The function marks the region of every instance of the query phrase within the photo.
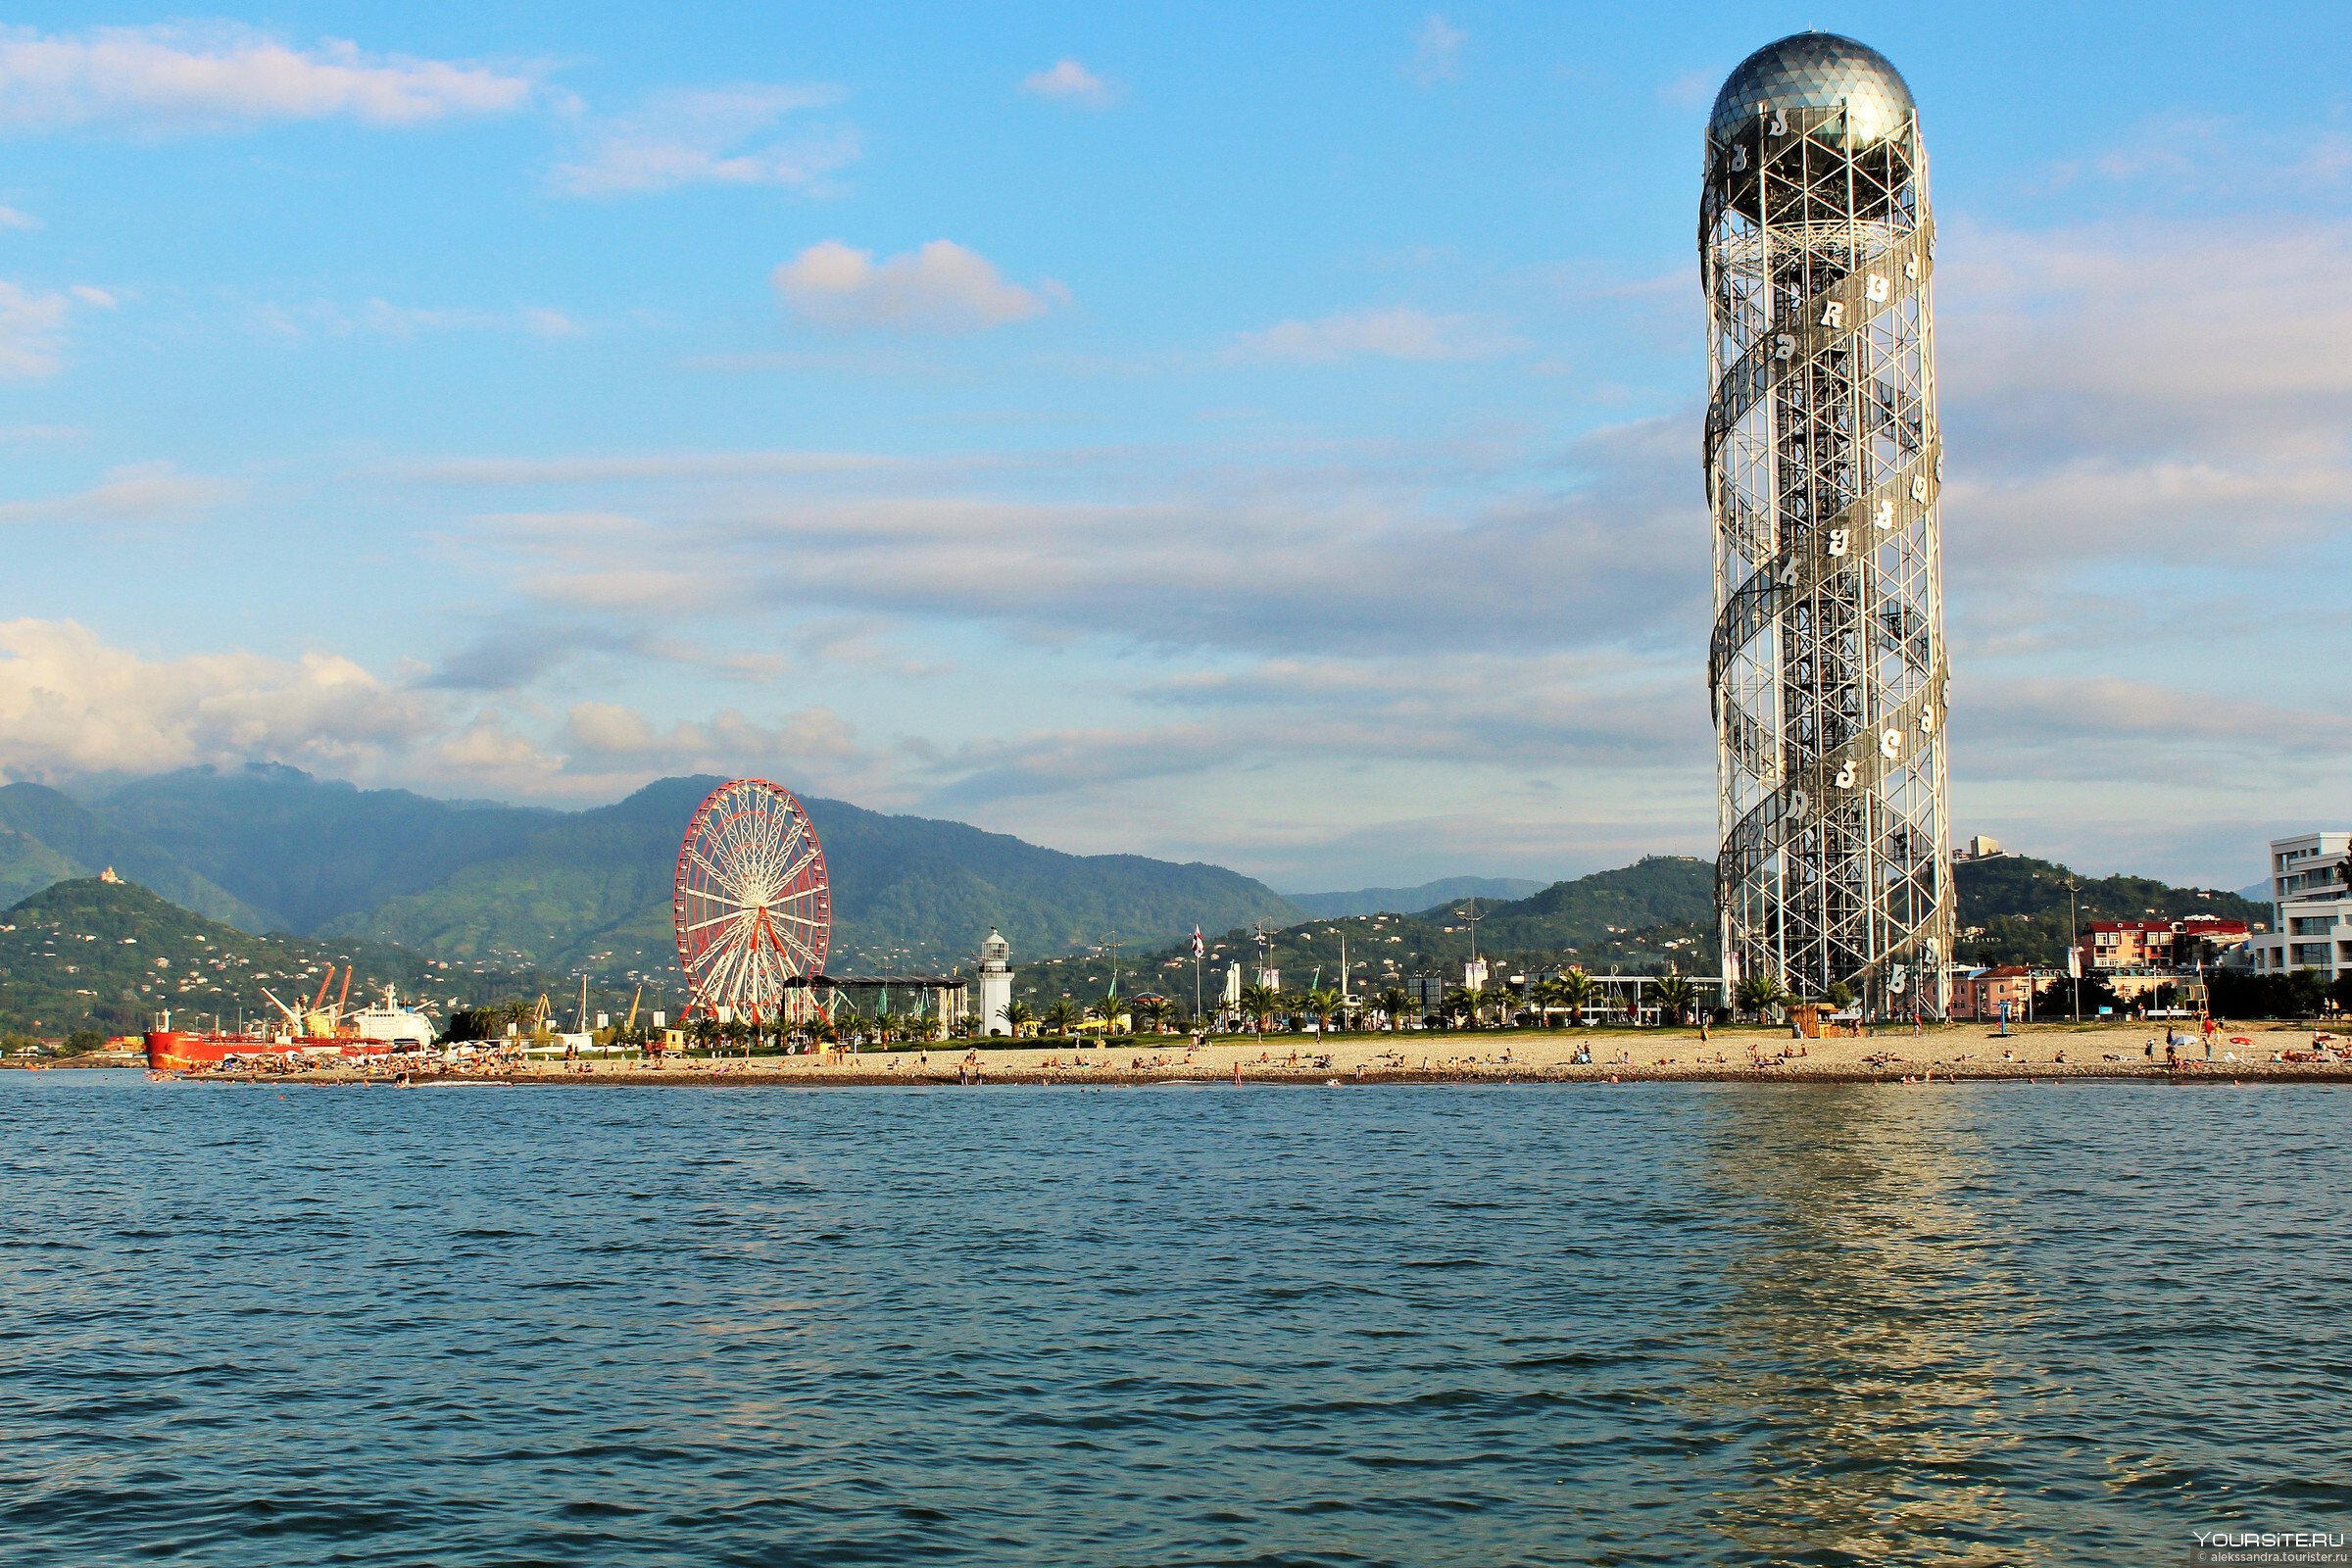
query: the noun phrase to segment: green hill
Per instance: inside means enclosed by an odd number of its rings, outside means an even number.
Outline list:
[[[1689,857],[1651,856],[1626,867],[1560,882],[1523,900],[1494,906],[1481,921],[1481,941],[1497,949],[1554,950],[1584,947],[1655,926],[1711,922],[1714,918],[1712,862]]]
[[[110,866],[123,877],[147,885],[181,906],[257,931],[270,924],[265,914],[131,828],[100,814],[58,791],[37,784],[21,782],[0,786],[0,901],[13,901],[61,880],[91,876]]]
[[[1528,898],[1487,906],[1478,922],[1477,949],[1503,974],[1574,962],[1592,972],[1719,972],[1711,862],[1687,857],[1650,857],[1630,866],[1556,883]],[[2075,880],[2082,920],[2205,913],[2261,924],[2271,911],[2231,892],[2177,887],[2139,876],[2081,877],[2057,863],[2009,855],[1954,866],[1961,935],[1957,956],[1963,962],[2063,964],[2069,927],[2068,880]],[[1457,984],[1471,950],[1470,924],[1446,906],[1408,915],[1389,914],[1320,918],[1271,931],[1268,951],[1289,991],[1336,981],[1344,936],[1353,987],[1378,986],[1389,980],[1435,974]],[[1015,989],[1034,1002],[1100,997],[1109,982],[1114,955],[1099,951],[1022,964]],[[1123,990],[1159,990],[1189,1004],[1193,990],[1191,948],[1186,944],[1119,955]],[[1259,951],[1251,931],[1231,928],[1210,942],[1203,986],[1213,997],[1231,961],[1253,979]]]
[[[2061,864],[2024,856],[2006,855],[1989,859],[1958,861],[1954,869],[1960,927],[1956,956],[1965,961],[1987,964],[2018,963],[2051,966],[2063,964],[2071,929],[2068,882],[2077,884],[2077,906],[2082,921],[2208,914],[2260,926],[2271,918],[2271,907],[2225,890],[2180,888],[2146,878],[2122,875],[2099,878],[2082,876]]]
[[[315,995],[328,965],[356,965],[353,998],[372,995],[389,982],[429,1010],[547,988],[545,977],[473,970],[373,943],[307,941],[282,935],[258,935],[189,912],[140,886],[88,879],[60,881],[0,913],[0,1028],[53,1036],[87,1028],[109,1033],[138,1033],[169,1007],[183,1024],[218,1015],[227,1022],[273,1015],[262,988],[290,1003]]]
[[[1713,972],[1712,866],[1686,857],[1652,857],[1629,866],[1556,883],[1526,899],[1482,906],[1476,931],[1447,905],[1416,914],[1387,913],[1325,917],[1269,931],[1267,953],[1289,991],[1337,982],[1343,939],[1354,989],[1424,975],[1441,975],[1457,984],[1474,946],[1501,974],[1573,962],[1594,972]],[[1015,992],[1032,1000],[1098,998],[1108,985],[1114,955],[1097,951],[1020,965]],[[1190,1004],[1194,989],[1190,942],[1117,956],[1124,991],[1155,990]],[[1230,962],[1242,962],[1246,980],[1254,978],[1259,950],[1252,931],[1237,927],[1209,940],[1202,986],[1213,997]]]

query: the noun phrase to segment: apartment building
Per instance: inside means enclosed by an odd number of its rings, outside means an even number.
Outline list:
[[[2252,933],[2245,922],[2209,915],[2193,915],[2177,919],[2157,917],[2143,919],[2090,922],[2079,936],[2083,972],[2184,968],[2217,955],[2220,951],[2248,940]]]
[[[2347,859],[2352,858],[2352,832],[2322,831],[2272,841],[2270,865],[2275,917],[2272,931],[2254,936],[2250,946],[2256,972],[2277,973],[2307,970],[2329,982],[2352,969],[2352,887],[2347,886]]]

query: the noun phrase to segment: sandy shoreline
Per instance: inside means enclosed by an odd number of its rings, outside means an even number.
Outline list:
[[[2291,1062],[2273,1058],[2312,1050],[2308,1025],[2233,1025],[2217,1037],[2210,1062],[2199,1045],[2167,1065],[2162,1025],[2035,1025],[2000,1037],[1985,1026],[1958,1024],[1924,1030],[1888,1029],[1874,1038],[1791,1041],[1785,1030],[1717,1031],[1702,1045],[1695,1031],[1584,1029],[1309,1036],[1221,1037],[1194,1052],[1183,1037],[1148,1037],[1086,1050],[1063,1043],[971,1052],[966,1042],[840,1057],[789,1056],[680,1063],[659,1069],[610,1062],[411,1074],[411,1082],[567,1086],[835,1087],[978,1084],[1138,1086],[1200,1083],[1298,1084],[1715,1082],[1831,1083],[2086,1078],[2220,1081],[2352,1082],[2352,1061]],[[383,1075],[324,1069],[315,1072],[207,1075],[210,1081],[339,1084],[387,1082]],[[1591,1052],[1589,1065],[1572,1060],[1580,1046]]]

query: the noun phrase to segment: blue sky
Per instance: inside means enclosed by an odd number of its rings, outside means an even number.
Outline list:
[[[1408,6],[288,6],[237,16],[29,6],[0,35],[0,517],[13,560],[0,602],[0,772],[42,780],[260,758],[435,793],[587,805],[686,769],[754,771],[878,808],[956,816],[1063,848],[1218,859],[1295,890],[1479,871],[1553,876],[1713,843],[1712,760],[1702,674],[1709,545],[1696,459],[1705,363],[1692,253],[1700,121],[1717,83],[1746,51],[1797,25],[1851,31],[1890,55],[1920,97],[1937,212],[1955,826],[2095,866],[2242,884],[2270,832],[2343,821],[2352,723],[2343,688],[2352,392],[2352,55],[2331,9]]]

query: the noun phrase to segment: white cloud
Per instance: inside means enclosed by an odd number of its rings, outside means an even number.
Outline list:
[[[1438,315],[1402,307],[1386,310],[1340,314],[1314,319],[1290,319],[1261,330],[1239,334],[1228,354],[1233,358],[1329,364],[1365,356],[1427,362],[1483,360],[1512,352],[1523,345],[1469,317]]]
[[[36,230],[44,226],[39,220],[11,207],[0,206],[0,230]]]
[[[93,488],[73,495],[0,503],[0,523],[144,521],[167,520],[197,515],[240,494],[237,484],[212,476],[183,473],[169,462],[154,462],[115,467]]]
[[[1118,83],[1097,75],[1075,59],[1065,57],[1049,69],[1035,73],[1024,78],[1020,86],[1024,92],[1092,110],[1105,109],[1116,102],[1122,91]]]
[[[1460,75],[1460,53],[1469,36],[1465,31],[1450,24],[1443,15],[1434,13],[1425,20],[1415,35],[1410,74],[1416,82],[1426,88]]]
[[[868,453],[773,451],[657,454],[646,456],[590,456],[551,459],[454,459],[414,465],[403,470],[407,476],[438,483],[508,486],[564,485],[630,481],[736,479],[884,472],[907,468],[910,461]]]
[[[0,770],[18,779],[100,770],[148,771],[204,763],[271,759],[340,770],[357,766],[424,733],[428,716],[417,702],[386,689],[353,662],[316,653],[291,661],[235,652],[155,660],[110,645],[76,622],[22,619],[0,624]]]
[[[679,773],[706,768],[731,768],[779,758],[793,758],[802,766],[836,766],[858,762],[863,756],[850,724],[825,708],[807,708],[775,725],[759,724],[734,710],[723,710],[705,722],[679,721],[662,729],[639,710],[610,702],[584,702],[570,708],[558,739],[575,768],[596,771],[626,763]]]
[[[828,603],[843,612],[990,622],[1028,636],[1100,635],[1147,647],[1255,650],[1420,648],[1434,639],[1551,646],[1703,634],[1708,573],[1703,502],[1690,472],[1696,419],[1644,421],[1597,433],[1563,452],[1435,444],[1323,448],[1194,466],[1165,453],[1036,453],[1025,466],[873,474],[809,470],[721,490],[637,496],[644,510],[584,519],[576,510],[475,518],[467,524],[469,548],[500,551],[500,564],[551,604],[643,605],[664,582],[705,614],[765,616],[777,604]],[[1541,615],[1500,612],[1521,605],[1544,605]]]
[[[565,312],[542,307],[523,307],[506,310],[402,305],[380,298],[371,298],[353,306],[325,300],[301,303],[263,302],[247,307],[254,326],[269,335],[299,341],[316,336],[336,337],[374,336],[404,341],[426,333],[456,331],[512,331],[551,339],[578,336],[587,329]]]
[[[535,84],[524,75],[477,65],[364,52],[351,42],[332,40],[305,50],[239,24],[216,23],[99,27],[76,33],[45,33],[24,26],[0,31],[0,127],[31,131],[93,125],[149,133],[225,130],[270,122],[347,118],[371,125],[407,127],[454,116],[507,113],[526,104]]]
[[[814,244],[773,271],[770,281],[787,308],[805,319],[823,326],[841,328],[870,327],[948,332],[988,328],[1039,316],[1048,308],[1048,297],[1064,292],[1049,281],[1033,289],[1007,282],[990,261],[956,243],[941,238],[876,264],[870,251],[857,250],[838,240]]]
[[[814,192],[823,189],[826,176],[858,159],[856,132],[846,127],[817,128],[796,137],[769,139],[769,131],[787,115],[839,102],[843,95],[838,87],[751,84],[668,91],[652,96],[636,112],[588,123],[583,132],[583,157],[553,170],[551,183],[569,194],[595,196],[644,193],[699,184],[777,186]]]
[[[2218,235],[2201,225],[2155,222],[2022,234],[1949,226],[1937,278],[1943,415],[1952,482],[1946,534],[1971,546],[1952,553],[1955,579],[2038,572],[2057,563],[2129,562],[2143,567],[2226,539],[2230,561],[2274,560],[2341,529],[2352,511],[2352,445],[2345,436],[2352,378],[2352,227],[2288,220]]]
[[[61,367],[61,338],[73,306],[67,296],[58,293],[34,294],[12,282],[0,281],[0,377],[30,380],[55,374]]]

